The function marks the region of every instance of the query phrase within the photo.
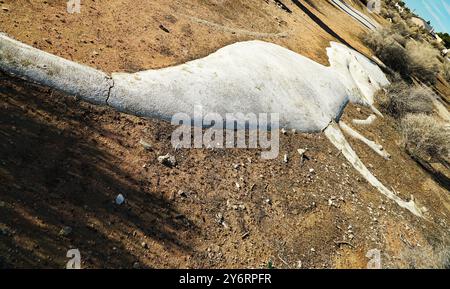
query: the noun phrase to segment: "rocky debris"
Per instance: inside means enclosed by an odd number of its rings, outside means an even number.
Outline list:
[[[301,161],[300,159],[300,164],[303,165],[305,161],[305,160],[309,160],[308,156],[306,156],[306,152],[309,150],[306,148],[304,149],[298,149],[297,152],[299,153],[300,157]]]
[[[13,233],[9,228],[5,227],[1,228],[0,229],[0,235],[9,236],[11,236]]]
[[[142,242],[141,245],[144,249],[148,249],[148,246],[146,242]]]
[[[284,135],[288,134],[287,133],[286,129],[284,128],[283,128],[279,131]]]
[[[165,26],[161,24],[160,26],[159,24],[159,28],[165,32],[167,33],[171,33],[170,32]]]
[[[306,152],[307,152],[307,149],[298,149],[297,151],[302,158],[304,157]]]
[[[134,262],[133,265],[133,269],[141,269],[141,267],[139,262]]]
[[[234,204],[229,200],[227,200],[227,206],[229,209],[238,210],[246,210],[246,206],[243,204],[242,203]]]
[[[287,154],[285,154],[283,158],[283,162],[286,163],[288,163],[289,159]]]
[[[343,245],[347,245],[353,248],[355,247],[352,243],[345,241],[334,241],[335,244],[339,247],[341,247]]]
[[[65,226],[59,231],[59,235],[62,236],[69,236],[72,232],[72,228],[69,226]]]
[[[7,12],[11,11],[10,10],[9,7],[5,6],[2,6],[1,10],[2,8],[2,11]]]
[[[145,150],[151,150],[152,147],[150,143],[149,143],[143,139],[142,138],[139,142],[140,146],[141,144]]]
[[[118,205],[120,205],[124,203],[125,201],[125,199],[123,195],[121,194],[117,195],[117,196],[115,200],[115,203]]]
[[[177,193],[177,195],[183,198],[187,198],[188,197],[188,193],[182,190],[179,190]]]
[[[166,154],[166,155],[158,157],[158,162],[168,167],[172,167],[171,168],[176,166],[176,158],[173,156],[169,154]]]
[[[228,228],[228,226],[226,222],[225,221],[224,217],[222,213],[217,213],[215,217],[217,223],[221,225],[226,229]]]
[[[46,38],[41,39],[47,43],[47,44],[52,45],[53,44],[51,40],[47,38]]]
[[[343,196],[342,196],[338,198],[334,197],[336,196],[331,196],[328,200],[328,206],[333,206],[337,208],[339,208],[340,207],[339,202],[339,201],[341,202],[345,202],[345,200]]]

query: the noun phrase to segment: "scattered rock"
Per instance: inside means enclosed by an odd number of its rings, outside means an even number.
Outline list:
[[[287,133],[286,129],[284,128],[283,128],[279,131],[284,135],[288,134]]]
[[[12,234],[12,233],[10,229],[5,227],[6,228],[0,228],[0,235],[9,236],[13,235]]]
[[[222,225],[223,227],[227,229],[228,227],[228,226],[225,221],[224,218],[223,214],[221,213],[217,213],[215,217],[216,217],[216,221],[217,223]]]
[[[71,234],[72,232],[72,228],[68,226],[66,226],[62,228],[59,233],[60,236],[67,236]]]
[[[141,269],[140,264],[139,262],[134,262],[133,265],[133,269]]]
[[[159,24],[159,28],[165,32],[167,33],[171,33],[170,32],[165,26],[161,24],[160,26]]]
[[[148,249],[148,246],[146,242],[142,242],[141,245],[144,249]]]
[[[300,164],[303,166],[305,160],[309,160],[309,159],[306,155],[306,153],[308,149],[306,148],[304,149],[298,149],[297,151],[299,154],[301,159]]]
[[[178,194],[178,196],[185,198],[189,197],[188,196],[188,194],[182,190],[179,190],[177,194]]]
[[[143,146],[145,150],[151,150],[152,147],[151,144],[142,139],[139,141],[139,144]]]
[[[283,162],[286,163],[288,163],[289,159],[288,160],[288,156],[286,153],[283,158]]]
[[[306,151],[307,153],[307,149],[298,149],[297,151],[303,159],[303,156],[304,158]]]
[[[7,12],[9,12],[10,8],[9,10],[9,7],[5,6],[2,6],[2,11]]]
[[[115,200],[115,203],[118,205],[120,205],[124,203],[125,199],[123,195],[121,194],[117,195],[117,196]]]
[[[166,155],[158,157],[158,162],[159,162],[164,165],[168,167],[172,167],[176,166],[176,158],[173,156],[169,154],[166,154]]]

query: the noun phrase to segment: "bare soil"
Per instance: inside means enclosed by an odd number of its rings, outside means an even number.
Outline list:
[[[0,10],[0,30],[25,43],[65,58],[110,72],[124,71],[133,72],[146,69],[166,67],[203,57],[226,45],[241,41],[258,39],[275,43],[290,49],[324,64],[327,60],[325,48],[329,46],[329,41],[344,41],[365,54],[370,51],[362,45],[357,36],[365,30],[353,19],[326,1],[296,1],[314,14],[320,21],[311,18],[292,1],[282,0],[292,13],[287,12],[277,6],[273,0],[248,0],[244,1],[228,0],[179,0],[175,1],[157,0],[144,0],[140,1],[124,0],[99,1],[81,0],[81,13],[67,14],[66,1],[4,0],[2,6],[9,10]]]
[[[356,142],[352,144],[378,177],[406,198],[413,194],[419,204],[428,208],[427,220],[418,219],[385,198],[363,180],[322,134],[302,134],[289,132],[281,138],[280,158],[270,161],[260,160],[260,150],[225,150],[189,149],[175,151],[170,145],[171,124],[161,121],[144,119],[116,112],[110,108],[91,105],[52,90],[2,75],[0,97],[0,132],[2,139],[0,154],[1,208],[0,263],[1,267],[38,267],[61,268],[65,266],[67,249],[77,248],[81,251],[84,268],[132,268],[136,261],[145,268],[214,268],[265,267],[271,260],[277,268],[296,268],[299,263],[308,268],[337,267],[366,267],[366,251],[375,248],[382,250],[385,266],[415,266],[398,255],[405,250],[440,250],[448,236],[449,194],[408,157],[397,145],[398,136],[387,120],[363,132],[383,144],[393,156],[393,160],[387,162]],[[177,159],[177,167],[169,168],[159,163],[157,157],[171,152]],[[297,148],[308,148],[308,160],[301,166]],[[126,203],[120,206],[113,204],[118,193],[125,195]],[[67,235],[61,235],[61,229],[68,225],[73,231]],[[357,113],[355,107],[348,107],[348,116]],[[152,145],[150,151],[144,148],[140,140]],[[282,160],[285,153],[290,159],[286,165]]]

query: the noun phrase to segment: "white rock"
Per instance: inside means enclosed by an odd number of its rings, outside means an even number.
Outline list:
[[[158,157],[158,162],[169,167],[174,167],[176,164],[176,158],[173,156],[169,154],[166,154],[166,155]]]
[[[115,203],[118,205],[120,205],[124,203],[125,199],[123,195],[121,194],[117,195],[117,196],[115,200]]]

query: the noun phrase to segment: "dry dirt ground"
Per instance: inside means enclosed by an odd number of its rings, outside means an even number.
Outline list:
[[[95,106],[53,90],[6,75],[0,74],[0,268],[64,268],[67,261],[66,252],[72,248],[80,249],[83,268],[260,268],[272,263],[275,268],[365,268],[369,259],[365,256],[370,249],[380,249],[383,267],[425,267],[445,265],[449,248],[450,200],[448,182],[436,179],[415,163],[399,146],[400,138],[389,118],[379,119],[375,126],[354,128],[383,145],[394,158],[387,162],[355,140],[350,143],[376,176],[406,200],[413,194],[419,205],[428,208],[424,220],[415,217],[381,195],[357,173],[322,134],[287,133],[281,136],[279,159],[261,161],[260,150],[243,150],[173,149],[169,140],[174,127],[163,121],[140,118],[117,112],[107,107]],[[113,1],[105,2],[82,0],[82,14],[67,15],[60,1],[31,1],[0,1],[8,10],[1,10],[1,29],[20,40],[61,56],[109,71],[133,71],[170,65],[205,55],[228,43],[257,38],[277,43],[326,64],[325,48],[330,40],[337,40],[329,31],[359,50],[369,52],[356,37],[362,29],[347,16],[324,1],[298,1],[319,19],[313,20],[290,1],[283,1],[293,13],[286,12],[269,1],[171,1]],[[348,106],[343,119],[350,124],[352,118],[366,118],[370,112],[362,107]],[[170,168],[158,163],[157,156],[172,153],[177,159],[177,167]],[[255,33],[279,33],[288,32],[288,37],[258,38]],[[308,160],[301,164],[298,148],[308,148]],[[126,202],[119,206],[113,202],[117,194],[124,194]],[[289,154],[289,163],[283,163],[283,154]],[[141,140],[151,145],[150,149],[143,148]],[[164,32],[161,25],[170,31]]]
[[[325,64],[327,60],[325,49],[332,40],[345,42],[364,53],[370,53],[357,38],[364,30],[358,23],[325,0],[296,1],[286,0],[282,1],[291,13],[278,7],[273,0],[178,0],[174,1],[158,0],[117,0],[103,1],[81,0],[81,13],[67,14],[66,9],[66,1],[54,0],[3,0],[1,5],[8,10],[0,10],[0,30],[25,43],[63,57],[111,72],[124,71],[134,72],[145,69],[165,67],[203,57],[228,44],[240,41],[258,39],[276,43]]]

